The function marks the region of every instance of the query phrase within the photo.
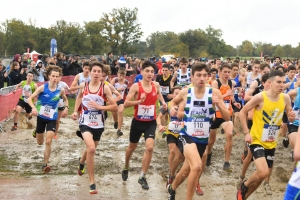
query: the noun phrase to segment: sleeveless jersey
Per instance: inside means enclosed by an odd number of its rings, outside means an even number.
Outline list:
[[[289,88],[286,88],[284,91],[284,93],[288,93],[289,91],[294,89],[295,87],[295,82],[297,82],[297,79],[295,78],[293,78],[293,80]],[[286,78],[286,83],[287,83],[291,82],[289,78],[287,76]]]
[[[173,135],[174,137],[178,138],[180,130],[181,130],[182,126],[182,121],[177,118],[177,116],[173,117],[169,115],[168,120],[168,124],[167,128],[166,133],[167,134]],[[170,102],[167,103],[168,107],[168,111],[167,112],[169,113],[171,108],[170,106]]]
[[[124,83],[122,85],[119,81],[117,77],[116,76],[114,85],[115,89],[118,89],[122,88],[122,91],[119,91],[121,95],[123,100],[124,100],[125,102],[126,96],[128,93],[128,89],[129,81],[125,79]],[[116,98],[116,96],[117,95],[113,94],[113,97]]]
[[[187,68],[187,72],[184,74],[183,74],[181,69],[178,69],[177,74],[177,85],[186,86],[184,85],[189,85],[191,82],[190,68]]]
[[[44,86],[44,91],[39,94],[36,104],[36,107],[38,112],[38,116],[44,119],[51,120],[56,120],[58,115],[58,104],[60,97],[60,91],[61,91],[59,87],[58,86],[54,92],[53,90],[53,92],[49,90],[49,85],[47,82]]]
[[[58,84],[58,88],[62,88],[67,89],[65,88],[69,89],[68,85],[64,82],[62,81],[61,80]],[[58,108],[60,108],[64,107],[64,101],[62,97],[60,95],[60,99],[58,104]]]
[[[237,87],[241,87],[241,83],[239,79],[239,74],[233,79],[229,79],[235,81],[236,85],[234,87],[234,97],[235,101],[240,101],[238,97],[239,89],[238,91]]]
[[[219,79],[217,79],[218,85],[218,87],[222,95],[226,93],[227,91],[228,90],[232,88],[232,81],[230,80],[228,80],[228,85],[224,86],[224,84],[223,86]],[[226,96],[228,97],[224,97],[223,100],[226,107],[229,111],[230,113],[230,117],[232,114],[232,108],[231,103],[230,96]],[[223,118],[220,112],[217,107],[216,112],[216,118]]]
[[[285,105],[284,98],[284,94],[280,94],[279,100],[275,102],[269,100],[267,96],[265,91],[261,92],[261,93],[263,97],[263,106],[261,110],[258,110],[254,109],[253,120],[253,125],[251,129],[250,133],[252,137],[252,144],[258,144],[262,146],[266,149],[271,149],[276,148],[278,136],[280,131],[280,127],[282,122],[282,118],[284,113]]]
[[[162,95],[166,95],[170,94],[170,81],[172,80],[172,76],[170,74],[165,80],[163,76],[164,75],[158,75],[156,79],[156,82],[158,82],[160,86],[160,91]]]
[[[215,111],[214,111],[212,103],[212,87],[205,87],[205,93],[201,99],[197,99],[194,92],[194,87],[189,87],[188,90],[187,100],[185,108],[184,107],[183,127],[180,132],[180,135],[185,135],[189,136],[193,139],[195,143],[202,144],[208,144],[208,141],[211,123],[212,123]]]
[[[258,76],[252,79],[251,77],[252,73],[253,72],[249,72],[247,75],[246,84],[246,91],[249,89],[252,82],[256,80],[255,79],[262,77],[261,76],[261,74],[258,74]]]
[[[258,85],[258,86],[253,93],[252,96],[254,96],[259,93],[263,91],[264,89],[264,85],[263,87],[262,83],[258,77],[255,81],[257,81]]]
[[[293,112],[294,112],[296,116],[294,122],[290,123],[296,126],[299,126],[300,112],[300,89],[298,86],[297,90],[297,94],[294,104],[293,108]]]
[[[82,107],[82,111],[80,115],[79,121],[79,125],[85,125],[89,127],[94,129],[103,128],[104,126],[104,120],[105,120],[104,115],[105,111],[99,110],[93,108],[89,108],[88,104],[91,100],[92,101],[96,102],[98,105],[103,106],[105,105],[104,92],[104,84],[101,83],[97,92],[93,93],[89,91],[89,83],[91,82],[86,82],[85,85],[83,93],[82,101],[81,105]]]
[[[293,172],[288,184],[299,189],[300,189],[300,161],[297,161],[296,166]]]
[[[83,75],[83,73],[80,73],[79,76],[78,85],[79,85],[83,82],[90,82],[91,80],[90,74],[88,78],[85,78]]]
[[[138,84],[139,90],[137,100],[140,100],[141,98],[141,94],[145,93],[144,94],[146,95],[146,98],[144,102],[140,104],[134,106],[134,118],[139,121],[152,121],[156,119],[156,110],[157,92],[154,83],[155,82],[151,82],[152,89],[151,92],[147,93],[144,90],[142,86],[141,82],[136,83]]]
[[[20,97],[20,99],[21,99],[26,103],[28,103],[28,100],[27,100],[32,93],[34,93],[35,89],[34,84],[35,86],[35,82],[32,81],[29,86],[28,84],[27,86],[27,81],[25,80],[26,81],[22,81],[21,84],[22,89],[22,93]]]

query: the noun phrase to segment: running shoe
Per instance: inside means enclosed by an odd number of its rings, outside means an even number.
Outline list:
[[[245,196],[248,190],[248,189],[244,184],[245,180],[241,185],[242,186],[238,189],[237,196],[237,200],[246,200]]]
[[[224,162],[223,169],[223,170],[227,171],[231,171],[232,170],[231,166],[229,162]]]
[[[11,129],[11,131],[13,131],[17,130],[17,126],[15,124]]]
[[[243,179],[240,175],[239,178],[236,184],[237,189],[239,189],[240,188],[242,183],[244,182],[244,177]]]
[[[51,171],[51,167],[46,164],[47,165],[43,165],[42,168],[44,174],[49,173]]]
[[[140,183],[143,189],[144,189],[148,190],[149,188],[148,184],[145,177],[141,177],[143,178],[139,178],[138,183]]]
[[[207,155],[207,159],[206,166],[210,166],[211,165],[211,161],[212,153],[208,154]]]
[[[123,135],[123,132],[120,130],[118,130],[117,133],[117,137],[119,137]]]
[[[96,189],[96,185],[95,184],[91,184],[90,187],[89,193],[92,195],[93,194],[97,194],[98,192]]]
[[[32,133],[32,135],[35,139],[36,137],[36,129],[34,129]]]
[[[168,200],[175,200],[175,196],[176,194],[175,190],[172,189],[172,184],[169,184],[167,188],[168,190],[169,195]]]
[[[243,150],[245,151],[244,152],[241,157],[241,164],[243,164],[244,159],[247,157],[248,151]]]
[[[58,138],[56,134],[55,136],[54,134],[53,139],[57,140]]]
[[[85,171],[84,166],[85,165],[80,163],[81,157],[79,157],[79,164],[78,171],[78,175],[81,176],[83,175]]]
[[[163,132],[162,134],[162,138],[165,138],[167,134],[165,133],[167,132]]]
[[[122,174],[122,180],[125,181],[128,179],[128,169],[123,169]]]
[[[172,176],[170,175],[169,174],[168,179],[166,185],[166,189],[168,185],[171,184],[172,184],[173,180],[174,180]]]
[[[196,187],[196,191],[195,189],[196,194],[200,196],[204,195],[204,193],[202,189],[200,188],[200,184],[199,181]]]
[[[82,134],[80,130],[77,130],[76,133],[76,135],[82,139],[83,140]]]
[[[264,188],[266,192],[267,195],[272,195],[272,190],[268,182],[267,184],[265,181],[264,186]]]
[[[118,122],[114,122],[114,128],[117,129],[118,127]]]

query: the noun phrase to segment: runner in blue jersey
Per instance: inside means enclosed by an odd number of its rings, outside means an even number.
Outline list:
[[[42,168],[43,172],[47,173],[51,171],[51,167],[46,164],[50,161],[49,160],[51,152],[51,147],[52,139],[55,134],[56,128],[56,122],[58,115],[58,104],[61,96],[62,96],[66,110],[62,116],[66,116],[69,108],[68,105],[68,100],[65,94],[65,90],[58,87],[59,76],[63,75],[60,67],[56,66],[49,66],[46,71],[46,75],[50,81],[43,85],[39,86],[35,92],[28,98],[28,103],[32,108],[32,114],[37,117],[37,124],[36,131],[33,136],[36,137],[37,143],[41,146],[44,142],[44,133],[46,128],[46,139],[45,146],[46,144],[44,155],[44,162]],[[36,106],[34,106],[33,101],[34,97],[38,97],[37,99]]]

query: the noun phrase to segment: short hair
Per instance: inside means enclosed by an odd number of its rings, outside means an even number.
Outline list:
[[[270,70],[270,65],[266,63],[262,63],[260,66],[260,69],[261,71],[264,70],[267,66]]]
[[[208,74],[209,70],[209,69],[207,65],[203,63],[196,63],[198,64],[194,64],[192,67],[192,74],[193,76],[196,71],[200,71],[205,70]]]
[[[179,63],[188,63],[189,60],[185,57],[181,57],[179,61]]]
[[[86,66],[90,67],[88,66],[90,66],[90,62],[86,61],[84,63],[83,61],[82,68],[84,68]]]
[[[282,72],[278,70],[275,70],[269,73],[269,78],[270,80],[275,78],[277,76],[281,77],[285,77],[285,73]]]
[[[214,68],[211,68],[209,72],[211,74],[213,72],[214,72],[218,73],[218,69]]]
[[[162,68],[167,68],[169,71],[170,67],[168,64],[167,64],[163,64]]]
[[[107,52],[109,53],[106,55],[110,56],[108,55],[112,54],[112,52]]]
[[[232,69],[230,65],[226,63],[224,63],[220,66],[219,70],[220,69],[221,72],[224,68],[227,68],[231,70]]]
[[[126,72],[125,68],[119,68],[118,73],[118,74],[125,75],[126,73]]]
[[[123,55],[123,56],[128,54],[125,52],[124,51],[122,55]]]
[[[174,86],[171,90],[171,93],[175,93],[173,92],[177,89],[181,90],[183,88],[181,87],[183,86],[178,85]]]
[[[281,68],[284,70],[284,67],[280,65],[276,67],[276,70],[280,70],[278,69]]]
[[[269,78],[269,73],[265,73],[267,74],[264,74],[261,78],[262,83],[265,83]]]
[[[253,62],[253,66],[255,64],[260,64],[261,62],[257,59],[256,58]]]
[[[111,71],[110,70],[110,65],[103,65],[102,73],[105,73],[106,75],[110,75]]]
[[[276,56],[275,59],[278,58],[280,59],[278,60],[282,59],[278,56]]]
[[[178,67],[180,66],[178,65],[180,64],[176,63],[174,64],[174,68],[175,66]]]
[[[291,62],[291,60],[289,59],[287,59],[285,60]]]
[[[100,67],[103,72],[103,66],[104,68],[103,64],[98,61],[93,61],[95,62],[90,62],[89,67],[90,65],[90,71],[92,71],[92,68],[96,66]]]
[[[143,70],[148,67],[152,67],[155,71],[156,67],[157,66],[153,63],[147,60],[148,61],[145,61],[142,65],[142,70]]]
[[[28,71],[27,74],[28,76],[29,73],[33,75],[34,76],[33,72],[32,71]]]
[[[58,66],[54,65],[50,65],[45,69],[45,73],[46,77],[50,76],[53,70],[54,71],[59,73],[59,77],[60,76],[64,75],[62,73],[62,69]]]
[[[294,65],[290,65],[287,69],[287,73],[288,72],[291,70],[296,70],[296,67]]]
[[[239,69],[239,67],[238,63],[235,62],[231,64],[231,68],[236,67],[238,67]]]

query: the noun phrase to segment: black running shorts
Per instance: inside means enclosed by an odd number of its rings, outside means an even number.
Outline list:
[[[190,136],[184,135],[180,135],[178,139],[178,147],[182,154],[184,155],[184,145],[187,144],[195,144],[197,147],[200,158],[202,158],[203,155],[206,149],[207,144],[201,144],[195,143],[195,142]]]
[[[133,117],[130,130],[130,134],[129,139],[131,143],[138,143],[139,140],[143,132],[144,133],[144,137],[146,141],[149,138],[155,139],[155,135],[156,127],[157,127],[156,120],[150,121],[139,121],[134,118]]]
[[[273,164],[275,156],[274,157],[275,153],[275,148],[271,149],[266,149],[260,145],[256,144],[252,144],[254,145],[250,145],[250,147],[249,147],[254,158],[255,159],[262,158],[260,157],[265,157],[266,160],[269,168],[272,168],[273,166]]]
[[[24,110],[25,108],[26,113],[31,113],[32,109],[30,105],[23,100],[21,99],[20,98],[17,104],[19,106],[23,108]]]
[[[93,136],[93,140],[96,141],[100,141],[101,136],[104,130],[104,128],[100,128],[94,129],[88,126],[84,125],[80,125],[79,128],[82,134],[85,134],[83,133],[88,132],[92,134]]]
[[[167,134],[167,144],[174,143],[178,146],[178,137],[177,139],[174,135],[170,134]]]
[[[45,132],[45,128],[47,133],[49,131],[55,132],[56,130],[56,120],[49,120],[42,118],[38,116],[37,119],[36,133],[39,134],[41,134]]]

